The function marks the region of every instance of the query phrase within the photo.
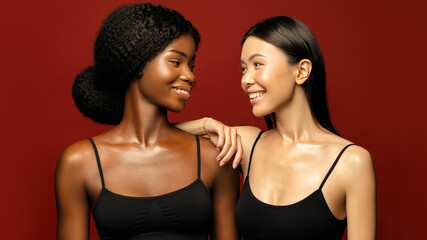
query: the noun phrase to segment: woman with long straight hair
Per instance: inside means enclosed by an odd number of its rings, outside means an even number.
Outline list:
[[[178,124],[182,128],[197,134],[207,134],[220,139],[218,145],[224,146],[224,138],[228,140],[227,149],[231,142],[240,141],[232,133],[237,130],[244,151],[240,165],[244,180],[244,186],[236,208],[236,219],[239,231],[244,239],[341,239],[347,225],[348,240],[361,239],[375,239],[376,231],[376,189],[374,168],[371,157],[367,150],[341,137],[330,120],[326,97],[326,80],[323,56],[317,41],[310,29],[302,23],[290,17],[282,16],[268,19],[254,25],[245,35],[242,42],[241,62],[242,74],[241,84],[244,92],[248,94],[249,100],[253,107],[253,114],[258,117],[266,116],[270,130],[265,132],[255,127],[224,127],[221,123],[209,118]]]

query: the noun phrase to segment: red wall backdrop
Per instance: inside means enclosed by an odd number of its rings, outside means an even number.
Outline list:
[[[324,53],[328,76],[328,94],[333,121],[342,135],[367,148],[372,154],[376,168],[378,189],[378,239],[419,239],[424,237],[425,213],[427,156],[425,144],[427,115],[425,111],[427,79],[425,74],[427,49],[426,8],[424,1],[418,0],[396,1],[385,0],[335,1],[261,1],[187,0],[165,1],[157,0],[156,2],[177,10],[190,19],[201,32],[202,42],[198,53],[196,73],[199,82],[184,113],[170,115],[173,121],[187,120],[206,116],[212,116],[230,125],[256,125],[265,129],[263,121],[252,116],[248,99],[240,89],[240,40],[246,30],[257,21],[276,15],[289,15],[307,24],[316,35]],[[1,147],[0,203],[2,239],[54,239],[56,219],[53,180],[56,159],[63,148],[77,140],[95,135],[109,128],[94,123],[82,116],[74,106],[70,92],[74,77],[81,69],[91,64],[93,44],[97,31],[106,15],[117,7],[131,1],[105,0],[29,1],[18,0],[2,3],[0,18],[0,57]]]

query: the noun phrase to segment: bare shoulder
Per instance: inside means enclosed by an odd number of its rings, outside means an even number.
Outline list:
[[[218,154],[216,147],[212,143],[209,139],[203,137],[199,137],[200,141],[200,148],[202,155],[202,159],[214,164],[214,165],[218,165],[216,158]]]
[[[228,179],[229,176],[233,175],[234,170],[231,166],[231,161],[224,165],[225,166],[220,167],[217,158],[218,152],[216,148],[209,139],[204,138],[200,138],[201,162],[201,170],[202,168],[201,176],[204,183],[207,187],[209,189],[214,186],[218,179],[224,179],[222,178]]]
[[[373,164],[371,156],[369,152],[364,148],[360,146],[355,144],[348,140],[334,134],[326,134],[320,141],[325,143],[328,148],[334,151],[342,151],[345,146],[349,145],[342,154],[340,161],[340,165],[344,165],[344,168],[353,171],[351,170],[357,169],[372,168]]]
[[[239,135],[243,137],[256,137],[259,133],[261,130],[260,128],[252,126],[235,126],[234,128],[238,131]]]
[[[57,172],[62,170],[69,171],[81,171],[85,169],[88,163],[88,159],[92,159],[95,158],[94,150],[89,140],[85,139],[86,140],[81,140],[72,144],[64,149],[60,155],[57,162]]]
[[[245,174],[247,171],[249,159],[250,157],[251,149],[257,137],[260,133],[261,129],[251,126],[237,126],[239,127],[235,127],[239,134],[241,138],[242,146],[243,149],[242,160],[240,164],[243,173]]]
[[[236,126],[238,127],[234,127],[237,131],[241,138],[243,148],[246,150],[252,146],[256,138],[261,131],[259,128],[251,126]]]
[[[358,168],[362,167],[369,167],[373,165],[371,156],[369,152],[364,148],[360,146],[356,145],[351,145],[353,146],[348,147],[345,152],[345,156],[342,157],[345,158],[345,163],[350,167],[354,167]]]
[[[55,174],[55,194],[58,202],[61,202],[61,205],[65,204],[70,201],[76,202],[80,201],[80,203],[86,202],[88,182],[90,176],[95,176],[96,170],[96,164],[94,151],[89,140],[82,140],[72,144],[63,150],[58,159]]]
[[[232,162],[231,161],[227,162],[224,166],[220,167],[218,162],[217,159],[218,152],[216,147],[210,140],[206,138],[200,137],[200,142],[201,156],[202,166],[207,166],[214,175],[218,173],[219,171],[223,171],[223,169],[233,169],[231,166]]]
[[[374,173],[374,165],[370,153],[364,148],[360,146],[356,145],[352,145],[346,149],[342,156],[341,162],[342,168],[345,174],[344,175],[346,179],[349,183],[355,183],[364,179],[368,179],[375,180]]]

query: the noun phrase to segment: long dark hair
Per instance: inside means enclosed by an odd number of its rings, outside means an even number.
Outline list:
[[[124,112],[124,104],[125,94],[131,82],[142,77],[142,71],[146,64],[162,51],[174,40],[183,35],[188,34],[193,37],[197,49],[200,39],[198,31],[180,13],[164,7],[147,3],[139,3],[121,7],[112,12],[107,18],[100,29],[94,47],[94,65],[88,67],[76,76],[72,90],[72,95],[76,105],[83,114],[96,122],[106,124],[118,124],[122,119]]]
[[[339,135],[331,121],[328,108],[326,96],[326,78],[324,62],[322,52],[314,35],[308,27],[299,21],[290,17],[284,16],[278,16],[260,22],[254,25],[243,37],[242,46],[248,37],[253,36],[261,39],[281,49],[286,54],[290,64],[296,64],[303,59],[309,59],[312,63],[312,70],[309,77],[302,86],[309,104],[311,112],[316,123],[334,134]],[[269,129],[273,128],[275,124],[275,118],[274,113],[265,117]]]

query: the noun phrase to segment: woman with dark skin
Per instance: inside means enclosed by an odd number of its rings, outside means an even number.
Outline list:
[[[198,138],[174,127],[167,119],[167,111],[181,112],[196,82],[193,71],[195,56],[199,41],[197,30],[176,11],[149,4],[135,4],[120,8],[109,15],[101,28],[95,43],[95,64],[77,76],[73,88],[73,96],[78,107],[85,115],[100,123],[117,124],[114,128],[93,138],[79,141],[66,148],[59,157],[55,178],[55,189],[57,205],[57,239],[89,239],[89,212],[92,212],[101,239],[207,239],[209,234],[211,239],[238,239],[234,217],[235,206],[238,196],[238,174],[229,166],[220,168],[214,160],[217,156],[216,148],[207,140]]]
[[[242,72],[241,84],[243,91],[247,93],[253,108],[253,114],[259,117],[266,116],[272,129],[264,133],[257,128],[248,126],[229,128],[213,119],[207,118],[179,124],[179,127],[195,134],[206,134],[232,142],[237,140],[230,132],[237,131],[241,138],[243,153],[240,165],[245,182],[236,210],[236,216],[238,228],[244,239],[341,239],[346,225],[349,240],[362,239],[375,239],[376,231],[376,189],[374,168],[371,157],[368,151],[341,137],[332,125],[326,101],[326,78],[322,53],[313,34],[307,26],[296,20],[285,16],[268,19],[256,24],[245,35],[242,42],[241,62]],[[232,166],[237,167],[237,158]],[[224,144],[221,139],[219,146]]]

